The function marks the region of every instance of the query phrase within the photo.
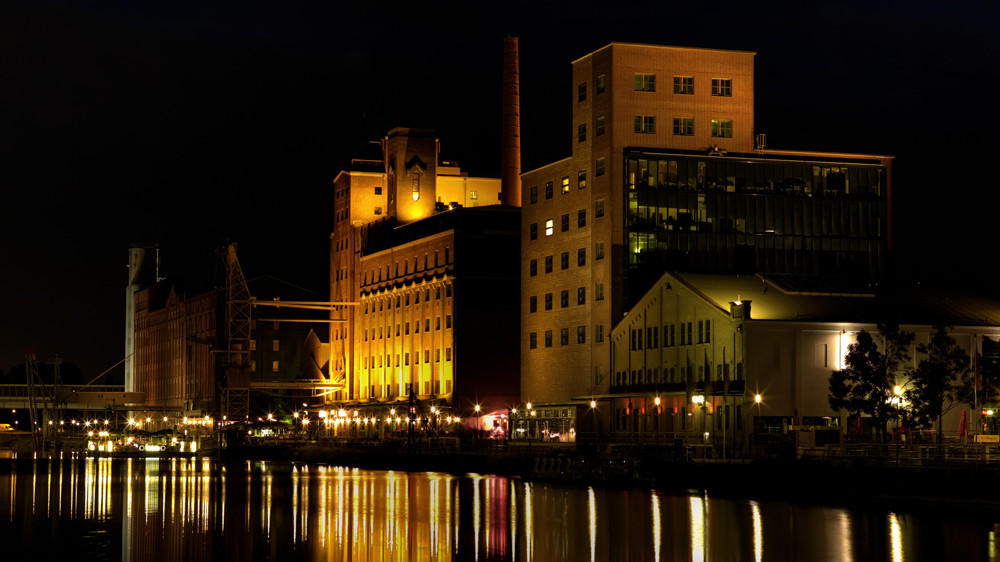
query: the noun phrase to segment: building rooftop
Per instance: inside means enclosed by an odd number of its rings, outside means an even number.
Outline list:
[[[1000,300],[962,290],[913,287],[902,289],[887,289],[875,286],[859,286],[846,279],[824,276],[675,274],[668,274],[725,311],[730,311],[730,302],[751,300],[751,320],[789,321],[856,322],[871,323],[888,321],[903,324],[963,326],[1000,326]]]

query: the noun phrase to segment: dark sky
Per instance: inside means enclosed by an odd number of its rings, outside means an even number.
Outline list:
[[[570,62],[612,41],[756,50],[756,125],[774,148],[895,154],[896,260],[900,277],[913,280],[970,279],[988,287],[993,271],[994,210],[997,206],[995,97],[1000,88],[1000,45],[994,29],[1000,15],[995,3],[808,2],[681,2],[540,4],[514,1],[490,10],[478,3],[145,1],[141,2],[12,0],[0,4],[0,371],[21,362],[26,346],[80,365],[85,374],[96,374],[122,359],[127,246],[134,242],[161,244],[162,273],[210,283],[219,239],[239,241],[241,262],[248,276],[265,272],[323,291],[327,276],[332,178],[363,143],[398,125],[438,129],[444,155],[473,174],[498,176],[502,37],[520,36],[523,169],[568,156],[572,136]]]

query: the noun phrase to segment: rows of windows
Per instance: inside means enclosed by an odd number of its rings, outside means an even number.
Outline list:
[[[570,214],[567,213],[560,216],[560,232],[568,232],[570,229]],[[577,228],[584,228],[586,225],[586,217],[587,213],[586,209],[580,209],[577,213]],[[552,236],[555,232],[554,219],[547,219],[544,224],[545,236]],[[531,223],[529,226],[529,240],[535,240],[538,238],[538,223]]]
[[[363,369],[373,369],[385,367],[390,367],[409,366],[411,363],[411,352],[404,352],[406,353],[391,355],[393,354],[363,356],[361,365]],[[431,363],[432,353],[433,352],[434,363],[440,363],[442,355],[440,348],[432,350],[428,349],[422,350],[422,356],[420,351],[413,351],[413,364],[420,364],[423,357],[423,363]],[[452,361],[452,347],[446,347],[444,357],[445,361]]]
[[[695,76],[673,75],[673,93],[681,95],[693,95],[695,91]],[[656,92],[656,75],[652,73],[634,73],[634,90],[644,92]],[[711,95],[717,97],[732,97],[732,80],[727,78],[711,78]],[[580,93],[584,96],[578,100],[584,102],[586,85],[582,83]]]
[[[396,308],[403,306],[409,306],[411,302],[411,293],[412,295],[414,304],[420,304],[422,295],[425,302],[430,301],[433,295],[434,300],[440,300],[443,293],[446,298],[452,297],[452,285],[444,285],[445,290],[442,293],[441,286],[438,286],[433,289],[428,288],[411,292],[407,292],[403,295],[396,295],[395,298],[381,299],[381,298],[374,302],[370,302],[366,301],[364,305],[364,313],[376,312],[376,302],[378,311],[388,310],[392,310],[394,302]]]
[[[582,305],[586,304],[586,287],[578,287],[576,291],[576,305]],[[560,293],[560,308],[566,308],[570,306],[570,290],[562,290]],[[553,293],[544,293],[544,304],[545,310],[552,310],[554,301],[553,297]],[[535,313],[538,309],[538,297],[533,295],[529,297],[529,313]]]
[[[587,188],[587,170],[580,170],[577,175],[577,188],[581,190]],[[570,193],[571,181],[569,176],[565,176],[560,179],[561,192],[563,195]],[[545,199],[552,199],[554,190],[553,182],[549,181],[544,184],[544,193]],[[538,186],[532,186],[529,190],[529,200],[532,205],[538,202]],[[603,175],[603,159],[601,159],[601,171],[597,175]]]
[[[595,94],[599,95],[605,92],[606,88],[606,75],[602,74],[596,78],[595,87]],[[584,102],[587,98],[587,82],[578,84],[577,95],[578,102]]]
[[[714,119],[711,122],[711,136],[715,138],[732,138],[733,134],[733,125],[732,120]],[[655,121],[655,116],[647,115],[634,115],[634,132],[644,134],[655,134],[656,130]],[[672,134],[676,136],[694,136],[694,118],[673,118],[673,125]]]
[[[558,333],[560,346],[566,346],[570,345],[572,328],[560,328]],[[585,325],[580,325],[575,328],[576,336],[575,340],[577,344],[585,344],[587,341],[587,331]],[[547,348],[553,347],[554,343],[554,330],[547,330],[543,332],[543,338],[542,345]],[[539,346],[539,332],[529,332],[529,349],[537,349]],[[595,328],[595,342],[599,342],[603,341],[603,325],[597,325]]]
[[[406,275],[442,265],[446,265],[451,263],[451,257],[450,248],[444,248],[443,264],[440,259],[440,252],[435,250],[433,256],[433,262],[430,261],[430,255],[425,253],[422,260],[418,257],[414,257],[412,261],[412,267],[409,259],[397,260],[395,263],[395,272],[390,265],[380,266],[376,269],[367,270],[364,274],[364,285]],[[450,285],[449,287],[449,297],[450,295]]]
[[[362,329],[363,341],[373,340],[393,337],[393,324],[389,324],[382,326]],[[394,336],[407,335],[411,335],[411,325],[415,334],[421,333],[421,321],[417,320],[412,322],[408,321],[395,324],[395,329]],[[423,332],[431,332],[431,318],[425,318],[423,321]],[[442,329],[441,315],[434,318],[434,331],[438,331]],[[452,315],[448,314],[445,317],[444,329],[452,329]]]
[[[711,343],[711,320],[698,320],[697,325],[697,340],[694,340],[694,322],[674,324],[666,324],[662,326],[662,333],[659,326],[645,327],[645,340],[643,328],[630,329],[630,350],[656,349],[660,347],[674,347],[677,340],[675,336],[679,335],[679,346],[707,343]]]
[[[614,374],[611,386],[614,387],[632,385],[657,384],[683,384],[687,382],[689,374],[696,383],[712,382],[721,383],[728,379],[731,383],[743,381],[743,370],[741,361],[735,364],[735,375],[734,377],[729,364],[716,364],[714,370],[710,364],[702,365],[659,367],[618,371]]]
[[[582,267],[586,265],[587,257],[587,253],[585,248],[578,248],[576,258],[577,266]],[[569,269],[570,263],[570,251],[560,253],[560,269],[563,270]],[[544,273],[552,273],[554,269],[554,257],[550,255],[544,258]],[[538,275],[538,259],[531,259],[529,262],[529,276],[533,277]],[[602,258],[594,258],[597,259],[603,259],[603,243],[600,244]]]

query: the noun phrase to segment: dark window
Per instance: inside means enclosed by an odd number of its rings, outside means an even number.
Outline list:
[[[634,118],[634,132],[638,133],[649,134],[655,133],[655,116],[637,115]]]
[[[595,89],[595,94],[601,94],[605,92],[606,76],[603,74],[597,77]]]
[[[635,91],[644,91],[655,92],[655,74],[645,73],[635,73],[634,80]]]
[[[586,139],[586,124],[582,124],[578,125],[578,142],[584,142]]]
[[[536,349],[537,347],[537,333],[532,331],[529,335],[529,348],[532,349]]]
[[[560,294],[560,300],[561,308],[567,308],[569,305],[569,294],[568,290],[563,290]]]
[[[705,324],[705,330],[704,339],[705,343],[711,343],[711,321],[706,319]]]
[[[680,136],[692,136],[694,133],[693,118],[673,118],[673,134]]]
[[[532,259],[529,263],[529,272],[532,277],[537,275],[537,261],[536,259]]]
[[[553,301],[552,297],[552,293],[546,293],[545,296],[545,310],[552,310]]]
[[[551,182],[546,182],[545,187],[545,198],[550,200],[553,196],[553,183]]]
[[[586,100],[587,94],[587,85],[585,82],[578,85],[578,102],[582,102]]]
[[[529,312],[534,314],[537,310],[537,297],[532,295],[529,299]]]
[[[605,175],[605,158],[601,157],[596,160],[595,167],[595,176],[599,177]]]
[[[548,329],[545,333],[545,347],[552,347],[552,331]]]
[[[568,345],[569,341],[569,333],[568,328],[562,328],[560,331],[560,344],[563,346]]]
[[[578,305],[582,305],[586,303],[586,298],[585,287],[579,287],[577,292],[578,294]]]
[[[374,188],[376,196],[377,195],[381,195],[382,193],[382,187],[378,186],[377,186]]]
[[[569,214],[563,214],[561,218],[561,231],[566,233],[569,229]]]
[[[603,197],[595,202],[595,218],[600,218],[604,216],[604,210],[605,206]]]
[[[578,266],[582,267],[586,265],[586,252],[585,248],[578,248]]]
[[[604,328],[602,324],[595,325],[595,334],[594,338],[596,342],[603,342],[604,336]]]
[[[605,131],[605,116],[599,116],[596,120],[595,132],[595,136],[600,136],[604,135]]]
[[[585,208],[578,211],[578,228],[582,228],[586,226],[586,212]]]
[[[561,269],[564,269],[562,270],[568,269],[569,265],[569,253],[564,251],[561,255]]]
[[[732,138],[732,120],[711,120],[711,136],[721,138]]]
[[[545,273],[551,273],[553,269],[553,257],[551,256],[546,256],[545,259]]]
[[[537,223],[531,223],[529,229],[530,233],[529,234],[530,240],[536,240],[538,236],[538,227]]]
[[[712,78],[712,89],[711,96],[732,97],[732,79],[720,79]]]
[[[530,189],[530,203],[533,204],[537,203],[538,199],[538,190],[537,186],[532,186]]]
[[[674,94],[681,94],[692,95],[694,92],[694,77],[688,76],[673,76],[674,84]]]
[[[578,326],[577,331],[577,343],[582,344],[586,342],[586,333],[585,326]]]

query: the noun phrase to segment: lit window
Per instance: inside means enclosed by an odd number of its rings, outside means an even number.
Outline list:
[[[643,73],[635,73],[634,80],[635,91],[642,91],[655,92],[655,74]]]
[[[679,136],[692,136],[694,133],[693,118],[673,118],[673,134]]]
[[[473,191],[475,190],[469,192],[469,198],[472,200],[476,200],[478,199],[478,195],[477,191]]]
[[[578,172],[578,189],[585,189],[587,181],[587,172],[584,170]]]
[[[276,352],[280,350],[280,340],[276,339],[272,341],[272,351]]]
[[[553,235],[554,231],[554,222],[552,219],[548,219],[545,223],[545,232],[546,236],[550,236]]]
[[[655,133],[655,116],[637,115],[634,118],[634,132],[638,133],[651,134]]]
[[[732,120],[711,120],[711,137],[728,138],[732,137]]]
[[[275,360],[276,361],[272,361],[272,372],[274,373],[278,373],[279,371],[279,361]]]
[[[601,157],[596,160],[595,169],[595,176],[599,177],[605,175],[605,158]]]
[[[415,174],[411,180],[412,198],[414,202],[418,201],[420,196],[420,178],[419,174]]]
[[[673,76],[674,84],[674,94],[681,94],[692,95],[694,92],[694,77],[690,76]]]
[[[578,85],[578,102],[582,102],[586,100],[587,94],[587,85],[585,82]]]
[[[533,204],[537,203],[538,197],[538,190],[537,186],[534,186],[530,188],[530,203]]]
[[[712,89],[711,96],[732,97],[732,79],[720,79],[712,78]]]
[[[256,372],[256,360],[250,360],[250,368],[251,372]]]
[[[584,142],[586,139],[586,124],[580,124],[578,127],[578,142]]]
[[[562,178],[561,182],[562,194],[566,194],[569,193],[570,185],[568,176]]]
[[[605,116],[599,116],[596,120],[595,132],[595,136],[602,136],[605,132]]]
[[[604,258],[604,241],[598,241],[595,245],[595,253],[594,260],[600,260]]]
[[[601,94],[605,92],[606,82],[606,76],[603,74],[597,77],[595,89],[595,94]]]

